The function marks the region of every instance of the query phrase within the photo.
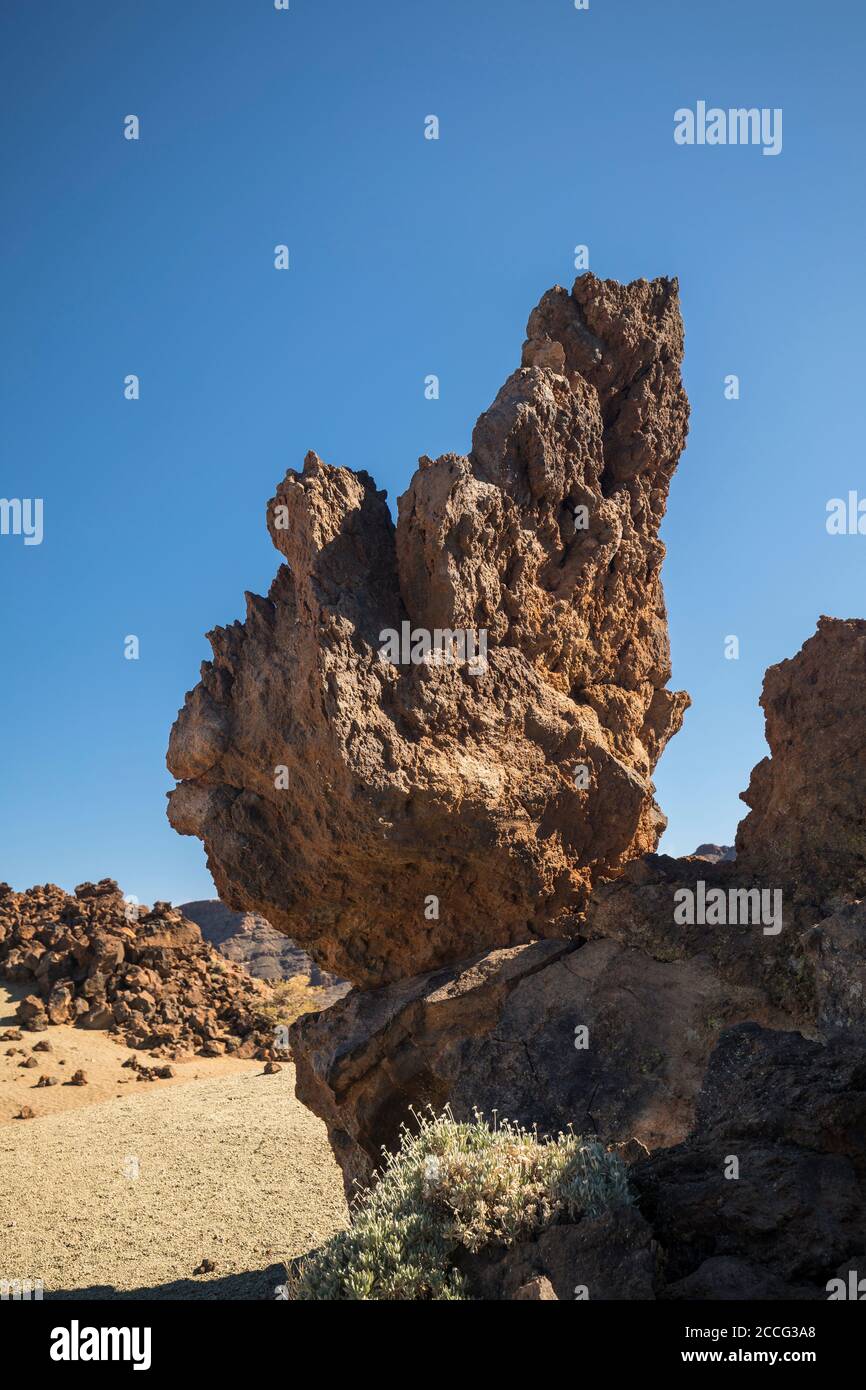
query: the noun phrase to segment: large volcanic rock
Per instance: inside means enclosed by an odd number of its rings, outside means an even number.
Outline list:
[[[840,1034],[823,1044],[805,1039],[798,1033],[769,1031],[748,1022],[725,1032],[712,1056],[691,1132],[683,1143],[637,1162],[631,1174],[640,1204],[666,1254],[667,1298],[827,1298],[827,1280],[843,1275],[852,1261],[862,1272],[866,1250],[866,1042],[863,1032]]]
[[[169,800],[172,825],[204,840],[220,894],[240,910],[258,912],[357,987],[325,1012],[303,1016],[290,1032],[299,1097],[324,1120],[348,1190],[368,1182],[416,1108],[497,1114],[549,1135],[570,1126],[617,1146],[630,1167],[640,1209],[556,1229],[511,1250],[484,1250],[468,1272],[480,1297],[568,1297],[572,1279],[614,1298],[825,1298],[827,1280],[866,1260],[866,693],[866,622],[825,620],[797,657],[768,671],[763,698],[771,755],[754,770],[735,850],[712,844],[679,861],[655,853],[663,820],[652,798],[652,771],[688,700],[664,689],[670,673],[657,532],[687,423],[675,282],[616,284],[588,276],[546,295],[531,316],[522,362],[476,427],[470,456],[424,460],[399,504],[397,529],[370,478],[308,458],[302,475],[289,472],[268,509],[268,527],[285,560],[266,600],[249,596],[246,622],[212,634],[213,655],[172,730],[168,765],[181,782]],[[406,624],[413,640],[439,629],[485,633],[485,661],[383,657],[385,631]]]
[[[289,472],[268,508],[268,529],[284,560],[266,599],[248,595],[246,621],[211,633],[213,653],[172,730],[167,764],[181,784],[170,796],[169,817],[177,831],[203,838],[220,897],[238,910],[260,912],[328,969],[365,987],[415,975],[492,947],[574,935],[592,886],[656,845],[664,821],[653,799],[652,770],[667,740],[679,726],[688,697],[665,690],[670,670],[658,532],[670,483],[687,431],[687,403],[679,377],[683,338],[675,280],[638,281],[625,286],[588,275],[546,294],[531,317],[521,365],[477,424],[470,455],[425,459],[401,500],[397,528],[371,478],[307,457],[303,473]],[[436,659],[436,631],[470,633],[484,657],[473,665],[445,638],[446,659]],[[384,647],[405,622],[413,635],[415,661]]]
[[[754,768],[748,790],[741,797],[752,809],[739,826],[736,842],[737,860],[746,870],[796,886],[797,902],[813,908],[827,903],[833,896],[866,897],[866,818],[863,804],[866,774],[866,620],[842,620],[822,617],[815,632],[796,656],[767,669],[761,700],[771,755]]]

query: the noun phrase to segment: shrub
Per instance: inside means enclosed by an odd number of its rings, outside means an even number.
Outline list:
[[[417,1132],[403,1128],[398,1153],[387,1154],[378,1182],[353,1202],[352,1224],[303,1261],[290,1284],[291,1297],[304,1300],[445,1300],[467,1298],[465,1283],[453,1263],[460,1247],[474,1253],[490,1245],[510,1245],[563,1219],[576,1220],[631,1201],[624,1164],[598,1141],[569,1133],[547,1140],[505,1120],[491,1129],[478,1113],[471,1122],[456,1122],[449,1110],[441,1115],[416,1116]]]
[[[328,1004],[329,992],[325,987],[312,985],[308,975],[295,975],[286,980],[277,982],[272,986],[269,998],[258,1006],[257,1013],[271,1025],[280,1024],[288,1027],[304,1014],[323,1009]]]

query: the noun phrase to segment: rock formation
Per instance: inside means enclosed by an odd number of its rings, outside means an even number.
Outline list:
[[[739,826],[736,843],[737,859],[753,874],[796,886],[796,901],[813,910],[837,894],[866,897],[866,823],[863,788],[866,781],[866,620],[841,620],[822,617],[814,634],[795,657],[767,669],[761,700],[771,755],[754,768],[748,790],[741,797],[751,809]]]
[[[274,1042],[273,1027],[261,1013],[269,991],[205,943],[198,928],[167,903],[156,903],[152,910],[129,907],[113,879],[79,885],[73,897],[51,884],[16,893],[6,884],[0,884],[0,973],[8,980],[33,984],[33,990],[17,1007],[22,1027],[36,1032],[58,1023],[108,1030],[129,1046],[173,1057],[194,1051],[209,1055],[229,1053],[239,1056],[269,1055]]]
[[[656,845],[665,822],[653,799],[652,769],[689,701],[666,690],[670,669],[658,532],[672,475],[685,439],[688,408],[680,377],[683,336],[675,280],[637,281],[627,286],[585,275],[568,291],[551,290],[531,314],[522,362],[476,425],[470,455],[424,459],[399,504],[397,526],[369,476],[307,457],[303,473],[289,472],[268,507],[267,524],[284,561],[266,599],[248,594],[246,621],[210,633],[213,650],[172,731],[167,764],[181,783],[170,796],[169,818],[177,831],[202,837],[221,899],[239,911],[260,912],[324,967],[364,987],[412,976],[491,948],[575,935],[592,887]]]
[[[212,633],[213,655],[172,730],[168,765],[181,782],[169,799],[171,824],[204,840],[220,894],[239,910],[259,912],[357,987],[326,1011],[301,1017],[290,1030],[299,1097],[324,1120],[348,1190],[369,1182],[414,1109],[450,1107],[459,1121],[478,1108],[550,1134],[569,1127],[598,1135],[628,1161],[639,1208],[559,1227],[509,1250],[483,1250],[466,1273],[481,1298],[568,1298],[576,1266],[602,1296],[634,1298],[824,1298],[826,1281],[866,1258],[866,832],[864,822],[866,622],[824,620],[799,654],[768,671],[762,699],[771,754],[754,771],[735,848],[705,844],[683,860],[655,854],[663,819],[653,799],[652,771],[688,700],[665,689],[670,674],[658,531],[688,416],[679,374],[683,338],[673,281],[619,285],[584,275],[571,291],[551,290],[531,314],[522,363],[476,426],[471,454],[422,460],[393,522],[371,479],[308,457],[302,474],[289,473],[268,508],[270,534],[285,560],[266,599],[248,596],[246,621]],[[741,1163],[738,1182],[724,1174],[729,1156]]]
[[[733,861],[736,857],[734,846],[723,846],[711,843],[705,843],[698,846],[691,857],[703,859],[713,863]]]

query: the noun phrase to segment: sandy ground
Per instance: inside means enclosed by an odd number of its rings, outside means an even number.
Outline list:
[[[169,1062],[175,1074],[174,1079],[139,1083],[131,1069],[122,1066],[135,1050],[116,1043],[105,1032],[80,1029],[59,1024],[37,1033],[22,1031],[22,1041],[0,1041],[0,1125],[15,1118],[24,1104],[30,1107],[37,1118],[88,1106],[105,1099],[124,1096],[131,1091],[163,1090],[183,1082],[223,1075],[254,1075],[262,1070],[261,1062],[241,1059],[193,1057],[189,1062]],[[0,982],[0,1034],[16,1027],[15,1008],[19,999],[30,992],[27,988]],[[167,1060],[139,1051],[135,1054],[143,1066],[164,1066]],[[89,1083],[85,1086],[70,1086],[69,1079],[79,1068],[85,1071]],[[41,1074],[57,1077],[58,1085],[41,1088],[36,1086]],[[52,1049],[49,1053],[32,1052],[35,1045],[47,1039]],[[39,1065],[24,1069],[20,1063],[33,1054]]]
[[[130,1052],[99,1033],[55,1026],[40,1034],[24,1034],[21,1044],[0,1043],[0,1279],[42,1279],[46,1297],[271,1298],[284,1277],[283,1262],[312,1248],[347,1223],[342,1183],[321,1123],[295,1100],[293,1068],[287,1061],[278,1075],[264,1076],[261,1062],[201,1059],[175,1066],[175,1081],[116,1084],[132,1074],[118,1065]],[[30,1089],[41,1071],[68,1074],[81,1065],[93,1079],[88,1086]],[[44,1037],[52,1043],[52,1053],[39,1055],[40,1068],[17,1070],[18,1057],[3,1056],[7,1046],[30,1047]],[[0,1004],[0,1031],[11,1025],[8,990]],[[33,1106],[35,1120],[10,1119],[22,1103]],[[214,1262],[213,1273],[193,1275],[203,1259]]]

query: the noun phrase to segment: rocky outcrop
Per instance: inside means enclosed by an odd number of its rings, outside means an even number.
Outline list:
[[[786,896],[743,877],[739,863],[650,856],[630,864],[619,880],[596,889],[578,942],[545,942],[488,953],[469,962],[372,991],[355,990],[325,1013],[305,1016],[291,1029],[299,1097],[325,1120],[348,1190],[370,1181],[384,1147],[392,1149],[411,1109],[452,1107],[457,1118],[467,1118],[477,1106],[552,1135],[570,1125],[620,1144],[634,1138],[650,1150],[680,1142],[688,1134],[709,1057],[723,1029],[745,1021],[828,1040],[845,1027],[866,1033],[866,903],[848,903],[810,927],[787,913]],[[679,922],[676,906],[683,892],[706,919],[717,893],[730,920]],[[735,920],[741,908],[750,910],[747,920]],[[779,931],[772,914],[780,906]]]
[[[267,509],[269,531],[284,560],[266,599],[248,594],[246,621],[210,633],[213,654],[172,730],[167,763],[180,784],[170,797],[169,818],[178,832],[202,838],[221,898],[237,910],[261,913],[326,968],[366,988],[416,975],[487,949],[575,936],[592,887],[656,845],[664,820],[653,799],[652,771],[667,740],[679,726],[688,697],[666,690],[671,667],[660,573],[664,548],[658,536],[669,484],[687,433],[687,404],[680,377],[683,336],[675,280],[638,281],[626,286],[587,275],[546,295],[531,316],[522,361],[476,426],[470,455],[424,459],[399,504],[397,526],[369,476],[325,464],[310,453],[301,474],[290,470]]]
[[[39,1032],[53,1023],[108,1030],[128,1045],[173,1058],[194,1051],[208,1055],[267,1056],[275,1040],[272,1027],[260,1011],[270,997],[266,987],[226,960],[203,940],[198,927],[167,903],[156,903],[152,910],[128,905],[113,879],[79,885],[73,897],[52,884],[19,893],[0,883],[0,974],[13,981],[32,984],[33,990],[17,1007],[22,1027]]]
[[[736,842],[737,858],[744,870],[791,887],[795,901],[807,913],[828,905],[834,897],[863,898],[866,894],[866,822],[863,787],[866,780],[866,620],[842,620],[821,617],[816,631],[796,656],[767,669],[761,699],[771,756],[762,760],[753,771],[748,790],[741,797],[751,809],[739,826]]]
[[[664,821],[653,799],[652,772],[688,701],[672,693],[658,531],[688,420],[679,371],[683,343],[675,281],[617,285],[587,276],[545,295],[530,317],[521,363],[476,426],[469,455],[422,459],[393,520],[371,479],[308,456],[302,474],[289,472],[268,508],[268,529],[284,561],[266,599],[248,595],[246,621],[212,633],[213,654],[171,731],[169,819],[178,831],[202,838],[220,895],[240,911],[257,912],[356,987],[327,1011],[302,1017],[290,1029],[299,1096],[325,1123],[349,1193],[369,1183],[415,1109],[505,1117],[548,1136],[569,1128],[599,1136],[628,1162],[637,1205],[550,1229],[513,1247],[476,1250],[462,1270],[475,1297],[532,1300],[572,1298],[817,1298],[866,1256],[866,819],[864,812],[866,622],[823,619],[799,655],[767,672],[762,700],[771,755],[754,769],[735,849],[707,843],[683,860],[655,854]]]
[[[698,1101],[695,1125],[683,1144],[653,1154],[630,1169],[642,1210],[665,1253],[666,1298],[826,1298],[829,1279],[844,1276],[851,1261],[866,1269],[866,1042],[863,1033],[836,1036],[825,1044],[805,1039],[798,1033],[769,1031],[748,1022],[725,1032],[714,1051]]]
[[[703,843],[694,851],[692,857],[706,860],[715,863],[733,861],[736,856],[734,846],[723,846],[712,843]]]

